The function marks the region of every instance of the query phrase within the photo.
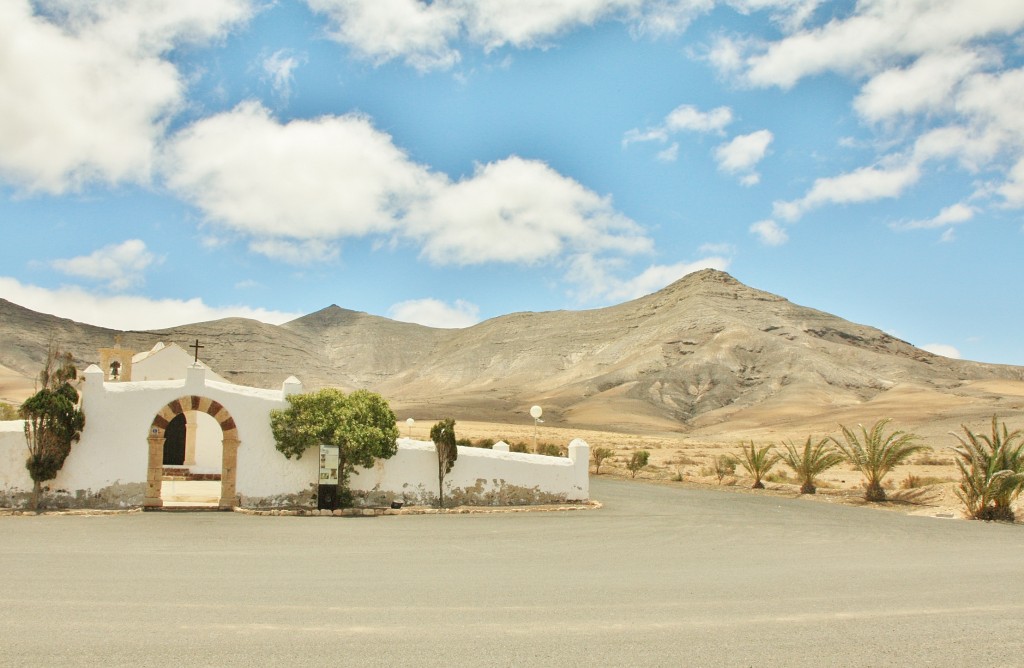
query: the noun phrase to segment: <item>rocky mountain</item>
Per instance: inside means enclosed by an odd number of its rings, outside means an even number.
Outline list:
[[[755,429],[770,425],[835,423],[835,415],[867,413],[894,397],[907,396],[922,421],[930,410],[943,409],[943,425],[962,414],[998,410],[1006,388],[1024,387],[1024,368],[955,360],[933,355],[874,328],[853,323],[752,288],[719,271],[705,270],[690,275],[654,294],[612,307],[594,310],[510,314],[461,330],[432,329],[331,306],[278,327],[244,319],[228,319],[153,331],[121,333],[36,313],[0,299],[0,366],[30,378],[39,367],[48,338],[55,337],[84,365],[98,360],[98,348],[112,346],[115,334],[122,334],[122,346],[146,350],[159,340],[186,346],[197,337],[204,344],[202,358],[222,375],[238,383],[274,388],[293,373],[310,388],[332,385],[350,389],[364,387],[383,393],[398,412],[428,416],[455,415],[458,419],[504,422],[523,419],[532,403],[544,405],[547,424],[664,432],[713,432],[725,425]]]

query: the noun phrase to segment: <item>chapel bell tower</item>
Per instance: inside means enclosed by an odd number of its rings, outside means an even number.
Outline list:
[[[135,352],[121,347],[121,336],[117,335],[115,339],[115,346],[111,348],[103,348],[99,349],[100,357],[100,366],[104,373],[105,381],[131,381],[132,359]]]

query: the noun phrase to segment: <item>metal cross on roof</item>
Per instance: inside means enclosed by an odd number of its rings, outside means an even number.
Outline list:
[[[199,349],[206,347],[199,344],[199,340],[196,339],[194,344],[187,347],[191,348],[195,350],[195,358],[194,363],[198,365],[198,355]]]

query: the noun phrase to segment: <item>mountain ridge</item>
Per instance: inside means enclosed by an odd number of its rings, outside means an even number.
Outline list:
[[[749,415],[766,424],[783,423],[788,414],[817,419],[838,407],[865,406],[898,386],[918,388],[952,396],[974,381],[1024,381],[1024,368],[944,358],[915,347],[876,328],[855,323],[748,286],[723,271],[705,270],[688,275],[653,294],[605,308],[576,311],[525,312],[503,315],[463,329],[441,329],[397,321],[332,305],[278,326],[238,317],[157,330],[120,332],[39,314],[0,299],[0,365],[31,377],[41,361],[48,333],[54,331],[82,365],[96,361],[98,348],[110,346],[118,333],[125,347],[144,351],[160,340],[185,344],[198,337],[205,345],[203,360],[232,382],[275,388],[289,375],[297,375],[309,390],[328,385],[379,391],[404,413],[486,421],[521,420],[532,403],[542,404],[549,424],[688,432],[718,428]],[[991,396],[981,404],[999,406]]]

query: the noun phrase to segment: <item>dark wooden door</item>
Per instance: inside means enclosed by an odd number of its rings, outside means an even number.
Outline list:
[[[180,466],[184,464],[185,452],[186,428],[186,420],[184,414],[179,414],[170,421],[165,431],[165,441],[163,453],[163,465]]]

